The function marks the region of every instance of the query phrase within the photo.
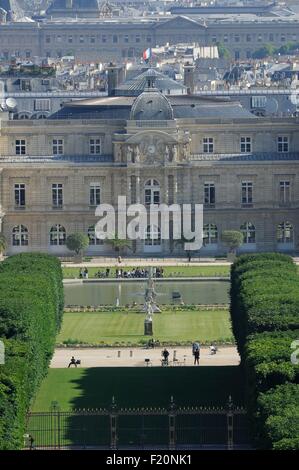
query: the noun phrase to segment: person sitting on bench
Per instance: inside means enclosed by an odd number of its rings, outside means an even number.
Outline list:
[[[70,362],[68,366],[69,369],[71,365],[75,365],[73,366],[77,367],[77,363],[78,363],[74,357],[75,356],[72,356]]]

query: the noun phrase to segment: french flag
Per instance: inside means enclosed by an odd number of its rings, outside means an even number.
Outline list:
[[[148,61],[151,57],[152,56],[152,52],[151,48],[146,49],[143,53],[143,59],[144,61]]]

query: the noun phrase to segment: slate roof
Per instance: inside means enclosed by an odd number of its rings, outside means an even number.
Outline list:
[[[247,110],[237,101],[230,101],[229,99],[209,98],[193,96],[188,97],[183,95],[181,96],[166,96],[173,110],[173,117],[180,119],[258,119]],[[120,119],[129,120],[132,106],[136,99],[135,97],[106,97],[86,100],[77,100],[74,102],[66,103],[63,108],[56,113],[49,117],[49,119]],[[144,119],[159,120],[158,115],[152,112],[151,115]],[[162,108],[159,104],[159,100],[155,100],[157,104],[157,112]]]
[[[96,0],[73,0],[73,10],[99,10],[98,1]],[[56,10],[64,10],[69,11],[69,8],[66,7],[66,0],[53,0],[53,1],[47,10],[47,13],[50,13]]]
[[[155,77],[155,87],[163,93],[168,94],[169,90],[177,93],[181,92],[183,94],[187,94],[187,88],[182,84],[170,78],[164,74],[151,68],[134,77],[118,87],[115,91],[115,95],[120,96],[137,96],[143,92],[147,88],[148,84],[148,77]]]

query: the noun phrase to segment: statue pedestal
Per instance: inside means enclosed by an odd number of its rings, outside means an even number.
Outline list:
[[[149,321],[145,320],[144,325],[144,335],[147,336],[153,336],[153,325],[152,321]]]

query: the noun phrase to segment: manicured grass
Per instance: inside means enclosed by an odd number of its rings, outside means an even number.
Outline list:
[[[221,406],[226,404],[229,395],[231,395],[235,404],[244,404],[244,383],[241,368],[237,366],[217,367],[210,367],[206,366],[197,368],[189,367],[161,368],[111,368],[67,369],[50,369],[46,378],[43,382],[33,406],[33,411],[48,411],[52,401],[57,401],[62,412],[75,408],[89,408],[106,407],[111,404],[112,396],[114,396],[118,406],[128,407],[149,406],[168,406],[172,395],[177,405],[196,406]]]
[[[144,314],[140,313],[123,313],[115,312],[67,312],[65,313],[61,332],[57,339],[57,343],[69,342],[67,340],[72,340],[87,344],[108,345],[119,343],[132,344],[140,344],[144,343],[143,329],[144,329]],[[170,310],[154,316],[154,338],[161,342],[176,343],[192,342],[194,339],[198,339],[204,344],[212,341],[221,342],[233,342],[233,338],[231,330],[229,312],[225,310],[171,311]]]
[[[164,277],[228,277],[230,273],[230,266],[177,266],[179,267],[171,266],[167,266],[163,268],[164,270]],[[64,267],[63,270],[64,278],[68,278],[72,279],[79,278],[79,273],[80,269],[73,267]],[[88,268],[89,272],[89,278],[94,278],[96,273],[99,271],[105,272],[106,268],[102,267],[98,267],[96,268],[92,267]],[[110,277],[115,279],[115,273],[116,267],[110,269]],[[129,271],[133,268],[129,267],[124,267],[120,266],[126,271]]]

